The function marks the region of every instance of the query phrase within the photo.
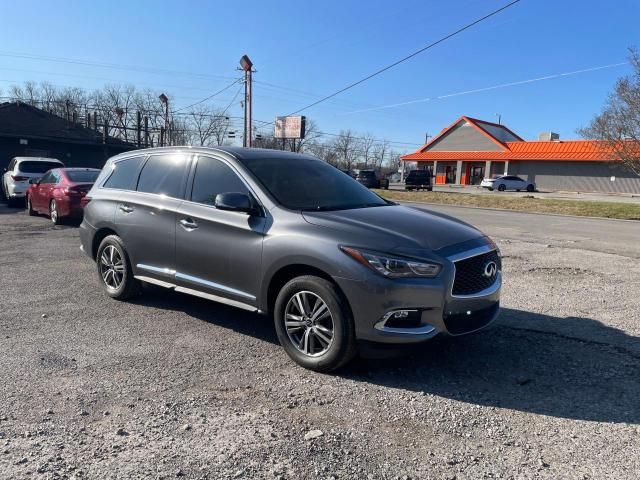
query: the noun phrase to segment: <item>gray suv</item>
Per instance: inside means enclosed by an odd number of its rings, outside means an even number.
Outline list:
[[[501,280],[501,256],[494,242],[471,226],[450,217],[386,201],[334,167],[311,156],[260,149],[179,147],[133,151],[109,159],[88,196],[80,231],[83,252],[96,261],[99,278],[108,296],[122,300],[139,294],[142,281],[272,316],[279,340],[290,357],[304,367],[324,372],[336,369],[353,358],[360,344],[405,344],[425,341],[440,333],[458,335],[474,332],[490,323],[498,315]]]

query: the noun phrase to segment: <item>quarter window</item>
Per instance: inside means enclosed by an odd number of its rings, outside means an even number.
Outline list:
[[[247,188],[239,177],[230,167],[220,160],[208,157],[199,157],[197,162],[192,191],[191,196],[191,201],[209,205],[214,205],[216,196],[221,193],[249,193]]]
[[[119,161],[112,164],[113,171],[109,177],[103,185],[104,188],[111,188],[116,189],[131,190],[135,188],[136,180],[136,175],[142,162],[145,157],[135,157]]]
[[[164,195],[176,198],[181,197],[182,186],[186,170],[186,156],[181,154],[168,154],[166,155],[157,155],[151,156],[145,164],[140,174],[136,191]]]

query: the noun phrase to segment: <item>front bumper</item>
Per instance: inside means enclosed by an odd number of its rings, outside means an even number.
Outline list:
[[[498,317],[502,275],[501,270],[497,272],[494,283],[488,288],[473,295],[452,295],[452,289],[455,273],[454,263],[450,262],[437,279],[387,279],[373,273],[362,280],[334,278],[349,300],[354,320],[357,339],[370,342],[404,344],[422,342],[430,339],[441,333],[452,335],[461,335],[471,333],[487,326]],[[402,325],[402,320],[394,321],[394,313],[403,310],[413,311],[411,325]]]

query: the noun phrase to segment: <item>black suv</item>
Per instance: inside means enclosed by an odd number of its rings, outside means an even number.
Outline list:
[[[357,175],[356,178],[357,181],[368,188],[379,188],[388,189],[389,185],[389,180],[385,178],[380,178],[374,170],[360,170]]]
[[[431,172],[428,170],[411,170],[405,181],[405,189],[409,191],[414,190],[418,190],[423,189],[428,191],[432,191]]]

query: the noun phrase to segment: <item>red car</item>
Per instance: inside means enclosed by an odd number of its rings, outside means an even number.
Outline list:
[[[99,169],[79,168],[56,168],[48,171],[39,179],[31,179],[29,188],[26,193],[26,204],[29,215],[36,215],[40,213],[49,215],[53,223],[57,225],[65,218],[73,218],[78,219],[82,218],[83,207],[82,200],[90,189],[100,173]]]

